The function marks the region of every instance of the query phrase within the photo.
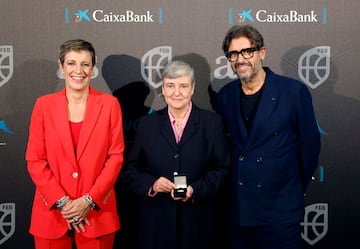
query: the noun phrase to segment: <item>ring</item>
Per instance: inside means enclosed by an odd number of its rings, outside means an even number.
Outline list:
[[[79,219],[78,217],[73,217],[72,221],[76,223],[80,220]]]

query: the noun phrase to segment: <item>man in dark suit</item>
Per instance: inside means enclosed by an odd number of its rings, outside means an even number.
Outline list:
[[[201,109],[191,102],[195,86],[194,72],[189,64],[179,61],[173,61],[164,70],[162,78],[162,92],[167,106],[163,109],[145,116],[139,121],[134,143],[131,150],[124,168],[125,181],[129,189],[139,197],[139,210],[137,230],[137,244],[135,248],[148,249],[197,249],[201,248],[212,249],[218,248],[218,233],[223,227],[218,226],[219,215],[218,206],[224,204],[217,201],[222,190],[226,184],[230,163],[230,155],[223,120],[216,113]],[[176,194],[177,187],[174,181],[175,176],[186,176],[187,183],[179,189],[186,191]]]
[[[301,229],[300,225],[304,212],[304,194],[318,163],[318,159],[320,151],[320,137],[313,109],[311,96],[306,86],[296,80],[275,74],[269,68],[263,67],[266,51],[262,35],[250,25],[242,26],[235,25],[229,29],[223,42],[223,50],[230,63],[233,70],[240,80],[236,80],[225,85],[217,94],[217,111],[224,117],[227,128],[229,132],[232,146],[232,181],[233,199],[231,213],[231,238],[232,248],[251,249],[283,249],[287,248],[296,249],[301,248]]]

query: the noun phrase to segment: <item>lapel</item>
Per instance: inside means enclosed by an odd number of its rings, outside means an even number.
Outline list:
[[[85,115],[83,124],[80,132],[78,145],[77,152],[77,159],[78,161],[81,157],[87,145],[92,132],[98,120],[103,106],[101,102],[101,99],[96,91],[90,87],[89,95],[88,97]]]
[[[253,141],[257,139],[263,129],[267,127],[267,123],[269,122],[272,113],[278,101],[278,90],[275,83],[274,74],[267,69],[267,74],[266,79],[263,90],[255,117],[254,116],[253,126],[249,135],[249,140],[247,144],[249,144]]]
[[[241,89],[241,85],[240,81],[235,81],[237,82],[233,85],[235,86],[230,89],[230,95],[227,95],[225,100],[224,98],[224,107],[225,107],[229,122],[229,126],[233,127],[231,136],[235,137],[234,138],[233,141],[236,143],[244,144],[247,138],[248,134],[243,118],[241,114],[240,107]]]
[[[189,139],[193,136],[199,127],[200,119],[200,112],[197,106],[193,103],[192,106],[191,112],[188,120],[184,129],[184,132],[181,137],[179,144],[180,147],[184,146]]]
[[[166,106],[165,108],[161,110],[158,112],[160,116],[160,132],[161,134],[170,145],[172,147],[176,150],[178,150],[178,146],[176,142],[175,138],[170,121],[169,117],[168,116],[168,109]]]
[[[199,110],[195,104],[192,104],[192,109],[189,118],[185,127],[184,130],[183,134],[178,145],[181,147],[191,138],[198,128],[199,126],[200,118],[199,114],[200,116]]]
[[[159,112],[160,116],[160,121],[161,133],[168,142],[173,148],[177,150],[185,144],[193,135],[196,131],[198,127],[199,121],[199,111],[197,107],[193,104],[191,113],[190,114],[189,119],[184,129],[184,131],[180,141],[177,145],[175,138],[173,130],[168,115],[168,111],[167,107],[162,110]]]
[[[64,158],[69,158],[74,166],[77,167],[77,162],[80,158],[84,151],[101,112],[102,106],[99,96],[96,91],[90,88],[84,121],[80,133],[78,147],[76,157],[73,148],[72,138],[69,124],[68,119],[68,114],[65,89],[56,94],[55,95],[55,100],[51,104],[51,115],[54,122],[54,126],[60,140],[63,146],[65,153]]]
[[[55,94],[54,95],[54,101],[51,102],[50,105],[51,110],[50,115],[53,121],[54,127],[57,134],[63,146],[64,150],[64,158],[67,158],[71,160],[72,164],[76,167],[76,161],[73,146],[70,128],[68,120],[68,112],[65,92],[65,88],[63,90]]]

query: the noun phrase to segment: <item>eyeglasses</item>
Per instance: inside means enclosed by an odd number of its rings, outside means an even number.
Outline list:
[[[245,48],[239,51],[229,51],[225,54],[227,58],[230,62],[234,62],[238,60],[238,57],[240,53],[244,59],[250,59],[254,56],[254,52],[260,49],[258,48],[253,47],[251,48]]]

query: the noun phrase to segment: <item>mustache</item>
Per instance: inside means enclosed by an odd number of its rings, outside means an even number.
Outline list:
[[[236,62],[235,67],[242,66],[251,66],[253,65],[249,62]]]
[[[253,67],[251,63],[249,62],[236,62],[234,66],[233,68],[232,66],[232,69],[234,74],[237,75],[237,68],[240,66],[250,66],[251,68]]]

